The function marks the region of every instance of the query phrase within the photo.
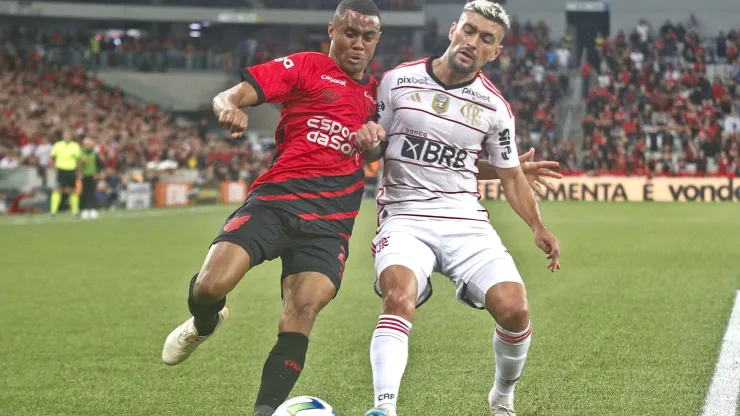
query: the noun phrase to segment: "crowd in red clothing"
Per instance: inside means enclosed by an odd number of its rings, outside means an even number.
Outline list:
[[[22,68],[12,71],[8,69],[8,62],[4,59],[0,64],[0,168],[27,166],[43,168],[50,165],[51,144],[66,135],[78,139],[90,137],[96,140],[98,151],[110,174],[137,169],[157,170],[166,161],[193,168],[207,168],[209,176],[219,179],[251,179],[267,167],[272,156],[271,151],[252,146],[234,146],[209,130],[206,122],[199,124],[177,119],[152,104],[143,105],[125,97],[120,90],[107,88],[96,78],[79,69],[49,66],[42,69],[31,60],[24,63]]]
[[[697,34],[685,29],[681,25],[665,24],[654,34],[643,20],[629,36],[622,32],[611,38],[597,38],[598,60],[592,64],[586,62],[582,67],[588,115],[583,120],[584,156],[577,168],[586,171],[638,175],[740,175],[740,72],[738,57],[740,31],[719,34],[714,45],[700,40]]]
[[[558,136],[556,117],[556,105],[569,89],[567,72],[573,63],[570,54],[573,39],[566,33],[562,37],[554,38],[548,26],[542,22],[522,22],[512,18],[511,27],[503,41],[503,51],[499,58],[482,69],[499,89],[510,104],[516,119],[516,138],[520,151],[535,146],[538,160],[542,158],[560,161],[564,166],[568,160],[574,161],[576,156],[576,143]],[[425,48],[435,54],[443,53],[448,44],[446,28],[439,29],[436,20],[427,24],[427,33],[425,37]]]
[[[126,98],[121,91],[106,88],[93,76],[81,70],[64,66],[62,61],[44,57],[39,51],[39,45],[62,49],[94,46],[86,36],[47,35],[30,31],[21,36],[18,32],[6,35],[8,42],[0,43],[0,87],[0,111],[5,115],[0,122],[0,166],[31,165],[47,166],[48,162],[48,146],[66,134],[80,138],[87,136],[97,140],[99,151],[107,167],[120,171],[132,168],[144,168],[162,161],[173,161],[182,166],[208,169],[210,177],[252,179],[268,167],[272,151],[255,146],[234,146],[209,130],[207,121],[198,124],[180,120],[152,105],[144,106]],[[569,62],[567,41],[558,45],[550,41],[549,29],[543,24],[521,23],[514,21],[506,42],[505,52],[495,64],[485,68],[486,73],[497,84],[511,104],[517,117],[519,142],[525,145],[538,144],[544,157],[553,157],[555,149],[571,149],[555,137],[555,104],[567,87],[567,78],[564,74]],[[415,59],[424,55],[408,46],[411,42],[389,42],[371,63],[369,71],[379,79],[385,70],[402,62]],[[435,22],[430,22],[425,54],[441,53],[446,45],[445,36],[440,36]],[[261,46],[256,49],[255,63],[270,59],[269,48]],[[119,47],[137,42],[125,39]]]

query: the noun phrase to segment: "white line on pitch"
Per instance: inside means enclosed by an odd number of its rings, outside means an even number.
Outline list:
[[[703,416],[735,416],[738,402],[738,395],[740,391],[740,291],[737,291],[734,304],[723,341],[720,354],[712,381],[705,402]]]

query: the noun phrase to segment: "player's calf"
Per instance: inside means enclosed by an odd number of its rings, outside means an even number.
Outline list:
[[[522,373],[531,339],[531,326],[524,287],[521,283],[511,282],[502,282],[491,287],[486,293],[485,307],[496,321],[496,327],[493,339],[495,358],[495,380],[494,385],[489,394],[489,402],[492,414],[513,414],[513,395],[515,386]]]
[[[201,336],[209,335],[214,331],[219,320],[218,314],[224,307],[226,303],[226,295],[232,291],[250,267],[250,257],[241,246],[226,241],[217,243],[212,246],[200,271],[191,281],[188,302],[189,309],[194,318],[194,324]]]
[[[287,276],[283,281],[283,314],[280,321],[278,340],[269,355],[263,368],[260,389],[255,403],[254,416],[272,415],[275,409],[286,400],[304,368],[310,333],[320,311],[329,303],[336,293],[336,287],[330,278],[320,273],[312,272],[306,272]]]
[[[415,272],[405,266],[393,265],[382,270],[380,278],[380,286],[383,297],[383,312],[380,316],[371,343],[371,361],[373,373],[375,407],[385,411],[387,415],[395,415],[395,411],[401,382],[408,360],[408,339],[415,313],[418,294],[418,284]]]

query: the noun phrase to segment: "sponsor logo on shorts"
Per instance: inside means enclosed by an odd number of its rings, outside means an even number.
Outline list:
[[[344,86],[346,86],[346,81],[344,80],[339,80],[331,77],[327,75],[322,75],[321,78],[323,80],[329,81],[329,82],[337,84]]]
[[[463,94],[472,96],[477,99],[484,101],[491,102],[491,98],[490,95],[486,94],[480,94],[482,93],[476,91],[469,87],[467,87],[463,89]]]
[[[374,258],[385,248],[389,245],[389,238],[387,235],[386,237],[382,237],[378,244],[373,244],[372,247],[372,253]]]
[[[339,279],[342,280],[343,279],[343,275],[345,268],[346,254],[346,250],[344,246],[340,246],[340,248],[341,252],[339,253],[337,257],[340,262],[340,264]]]
[[[405,158],[421,161],[432,164],[438,164],[454,168],[464,168],[468,153],[466,150],[443,144],[411,136],[405,136],[404,141],[402,145],[401,156]]]
[[[306,137],[308,141],[314,143],[331,148],[349,156],[350,156],[358,151],[354,146],[354,141],[358,133],[351,131],[340,123],[323,116],[317,116],[307,120],[307,126],[313,130],[308,133]]]
[[[251,216],[250,214],[236,217],[228,221],[223,228],[223,231],[228,232],[233,232],[237,230],[245,223],[250,220]]]
[[[428,77],[405,76],[397,79],[397,85],[412,84],[417,84],[426,85],[430,82],[428,81]]]

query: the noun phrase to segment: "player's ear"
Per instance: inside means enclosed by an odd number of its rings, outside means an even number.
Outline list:
[[[334,26],[333,22],[330,22],[328,26],[328,33],[330,40],[333,40],[333,34],[335,29]]]
[[[450,28],[448,35],[448,40],[452,41],[454,34],[455,31],[457,26],[457,22],[453,22]]]
[[[501,45],[499,45],[495,50],[488,61],[491,62],[498,58],[502,52],[503,50],[503,46]]]

